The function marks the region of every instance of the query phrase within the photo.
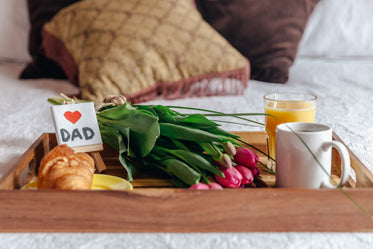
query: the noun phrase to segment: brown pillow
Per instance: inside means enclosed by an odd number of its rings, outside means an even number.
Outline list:
[[[63,8],[81,0],[28,0],[28,8],[31,25],[31,28],[29,36],[29,52],[32,57],[32,62],[27,65],[25,69],[21,72],[20,77],[22,79],[45,78],[66,78],[65,74],[57,63],[45,57],[40,49],[42,39],[41,35],[41,31],[44,24],[52,19],[54,15],[60,11]]]
[[[205,20],[221,34],[237,49],[250,60],[251,66],[251,78],[261,81],[277,83],[284,83],[288,81],[289,69],[293,63],[297,53],[299,43],[301,39],[308,20],[318,0],[234,0],[196,0],[197,7]]]
[[[100,102],[109,94],[123,94],[133,103],[152,99],[161,95],[167,98],[173,98],[214,95],[241,94],[247,86],[250,71],[248,60],[235,49],[217,32],[206,23],[189,0],[139,0],[135,1],[121,0],[104,1],[100,0],[86,0],[70,6],[60,11],[50,22],[45,25],[43,32],[43,47],[47,56],[59,63],[70,80],[80,86],[82,99]],[[230,78],[235,78],[235,80],[211,81],[213,77]]]

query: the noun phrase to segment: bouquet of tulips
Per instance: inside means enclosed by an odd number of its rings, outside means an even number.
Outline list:
[[[236,148],[232,143],[228,142],[223,147],[226,153],[222,154],[221,160],[215,162],[222,174],[217,174],[213,177],[217,182],[212,182],[207,184],[203,183],[196,184],[191,186],[191,188],[200,189],[221,189],[222,186],[230,188],[238,188],[248,186],[256,186],[253,180],[257,179],[258,184],[259,171],[256,165],[259,160],[258,156],[251,150],[247,148],[241,147]]]
[[[201,110],[195,108],[173,107],[158,105],[130,105],[123,96],[108,96],[102,105],[96,107],[96,114],[103,141],[118,151],[120,161],[127,173],[127,180],[132,181],[138,166],[146,169],[170,176],[175,186],[202,189],[220,189],[224,187],[235,188],[249,186],[253,187],[258,185],[265,186],[264,182],[260,180],[259,171],[257,167],[258,157],[252,150],[243,146],[244,141],[240,140],[239,136],[221,129],[218,123],[210,120],[204,115],[199,113],[185,114],[172,110],[178,108]],[[61,104],[75,102],[86,102],[78,99],[60,98],[55,97],[47,100],[53,104]],[[202,110],[211,112],[216,115],[225,114],[208,110]]]

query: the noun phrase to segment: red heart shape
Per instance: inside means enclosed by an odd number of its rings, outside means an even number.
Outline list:
[[[70,121],[70,122],[74,124],[81,118],[82,114],[78,111],[73,112],[67,111],[64,114],[65,118]]]

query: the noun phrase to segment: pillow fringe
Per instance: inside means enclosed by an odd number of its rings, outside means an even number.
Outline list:
[[[195,76],[174,82],[167,83],[163,82],[157,83],[152,87],[144,90],[133,95],[125,95],[128,101],[133,104],[148,101],[155,99],[159,96],[161,96],[166,99],[177,99],[191,97],[213,96],[232,95],[242,95],[248,86],[250,75],[250,65],[249,62],[242,68],[224,72],[211,73]]]
[[[41,49],[43,51],[47,51],[45,56],[50,59],[58,62],[68,78],[70,82],[79,87],[79,71],[73,58],[66,47],[62,41],[44,29],[43,28],[42,33],[43,39]]]
[[[247,87],[250,77],[250,64],[248,60],[244,67],[224,72],[209,73],[195,76],[189,78],[171,82],[159,82],[151,87],[132,95],[126,95],[125,93],[121,93],[126,97],[128,101],[134,104],[142,102],[149,101],[161,96],[166,99],[175,99],[191,97],[213,96],[232,95],[241,95]],[[74,84],[79,86],[79,71],[71,55],[63,43],[52,34],[45,30],[43,30],[43,49],[48,51],[48,57],[54,60],[59,60],[59,63],[65,72],[69,80]]]

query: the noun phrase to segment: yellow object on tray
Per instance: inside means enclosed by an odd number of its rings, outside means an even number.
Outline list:
[[[92,189],[93,190],[132,190],[133,188],[132,184],[126,180],[119,177],[109,175],[99,174],[94,174],[93,178]],[[23,190],[33,190],[37,189],[37,181],[34,181],[22,187]]]

